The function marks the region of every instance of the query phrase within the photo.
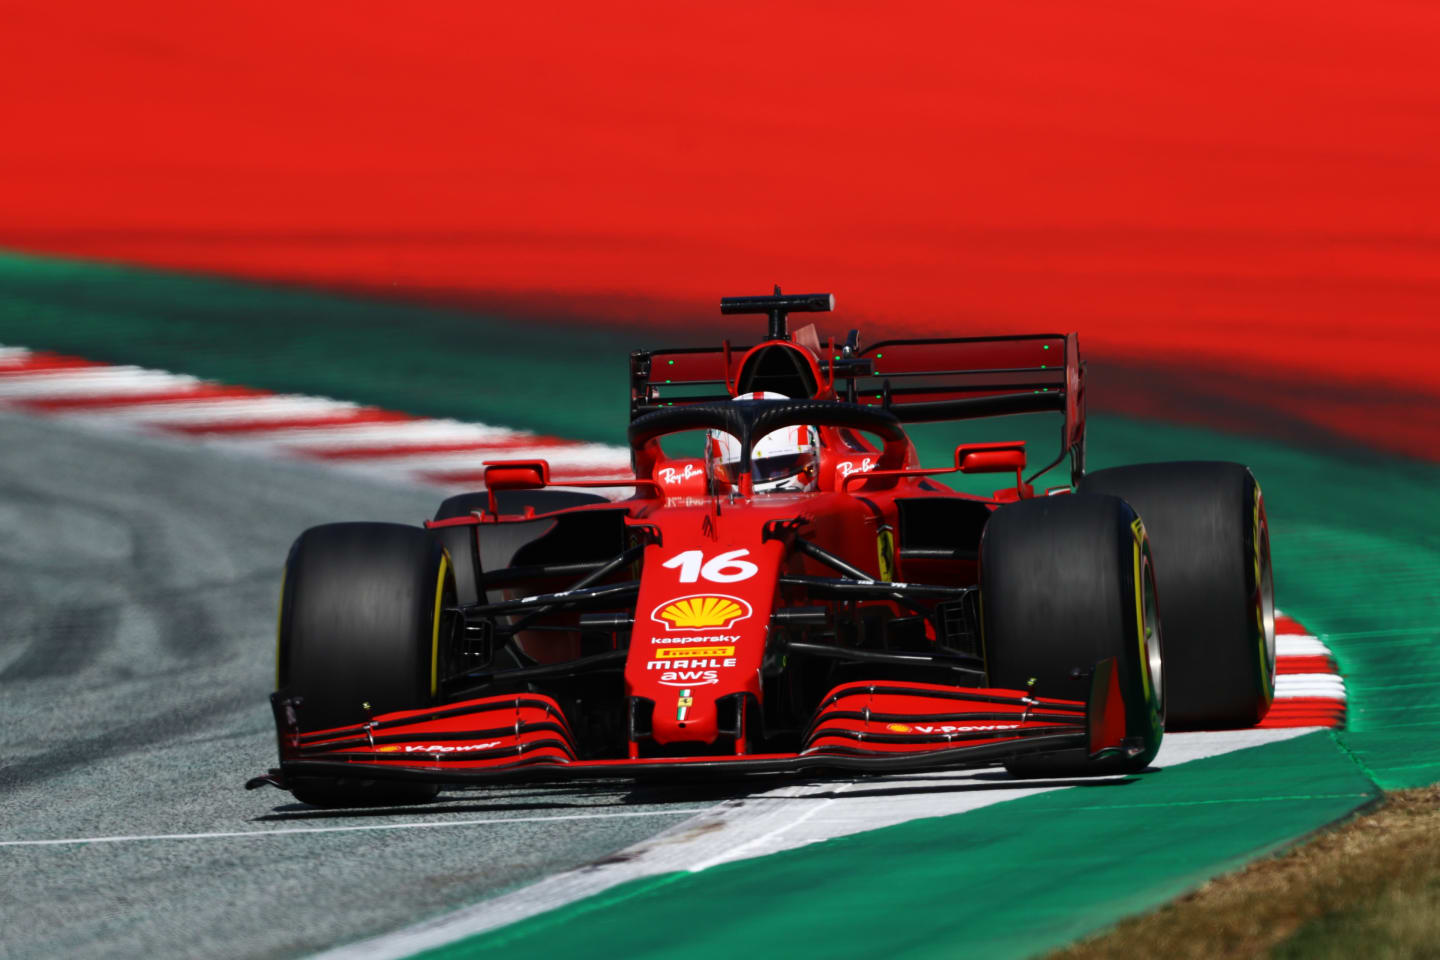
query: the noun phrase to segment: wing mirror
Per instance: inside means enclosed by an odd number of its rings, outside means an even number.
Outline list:
[[[487,463],[484,472],[484,485],[491,490],[539,489],[546,486],[549,482],[547,461],[506,461]]]
[[[1022,472],[1026,464],[1026,455],[1023,441],[988,444],[962,444],[955,448],[955,464],[961,473],[1004,473],[1012,470]]]
[[[553,485],[548,460],[538,459],[534,460],[506,460],[484,461],[483,481],[488,495],[488,509],[490,514],[498,517],[498,506],[495,493],[501,490],[521,490],[540,489]],[[652,490],[658,495],[661,486],[657,481],[642,478],[586,479],[565,477],[561,482],[562,486],[583,488],[628,486]]]
[[[1016,483],[1012,493],[1007,490],[995,491],[996,499],[1004,499],[1033,496],[1033,488],[1023,481],[1023,471],[1027,461],[1024,441],[1008,441],[999,443],[961,444],[955,448],[955,467],[960,473],[970,474],[1015,472]]]
[[[940,475],[952,473],[1004,473],[1014,469],[1016,478],[1015,488],[997,490],[995,496],[997,500],[1011,500],[1033,496],[1033,487],[1023,481],[1023,470],[1026,464],[1025,441],[1008,441],[995,443],[960,444],[954,450],[954,466],[946,468],[910,468],[894,470],[876,470],[854,469],[847,474],[844,463],[837,471],[838,487],[845,492],[850,486],[873,479]]]

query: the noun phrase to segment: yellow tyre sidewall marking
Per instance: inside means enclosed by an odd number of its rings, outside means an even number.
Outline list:
[[[430,697],[438,695],[438,645],[445,580],[449,564],[448,553],[443,551],[437,581],[433,614],[432,619],[432,642],[430,658]]]
[[[1134,593],[1137,622],[1137,635],[1140,657],[1140,670],[1146,703],[1152,703],[1154,699],[1150,675],[1150,662],[1146,634],[1143,596],[1144,590],[1142,555],[1142,544],[1145,538],[1145,532],[1142,520],[1138,516],[1131,524],[1133,536],[1132,544],[1134,571]]]
[[[1262,499],[1260,487],[1257,481],[1254,485],[1252,520],[1253,563],[1255,588],[1260,601],[1256,608],[1258,642],[1257,647],[1263,687],[1268,701],[1273,700],[1273,686],[1264,618],[1264,608],[1261,531]]]

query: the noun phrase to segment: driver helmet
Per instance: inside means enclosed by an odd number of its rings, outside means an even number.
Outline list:
[[[751,454],[750,469],[755,493],[782,491],[807,491],[816,489],[819,463],[819,433],[812,425],[786,426],[767,434],[754,444]],[[742,446],[737,438],[723,431],[711,430],[707,432],[707,455],[715,461],[721,475],[733,482],[737,481]],[[790,399],[781,393],[757,391],[736,396],[732,401],[741,403],[759,400],[782,400]]]

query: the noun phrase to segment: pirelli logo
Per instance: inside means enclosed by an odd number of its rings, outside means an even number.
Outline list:
[[[712,646],[710,647],[675,647],[661,648],[654,651],[654,659],[698,658],[711,657],[728,657],[734,655],[735,646]]]

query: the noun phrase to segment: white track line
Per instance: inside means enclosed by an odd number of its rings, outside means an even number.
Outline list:
[[[657,816],[689,816],[706,812],[702,809],[664,810],[528,817],[501,818],[323,827],[282,828],[273,830],[212,832],[181,834],[127,835],[50,839],[8,840],[0,841],[0,847],[31,847],[133,842],[215,839],[240,839],[265,838],[288,835],[397,830],[545,822]]]
[[[698,872],[720,863],[765,855],[795,845],[784,843],[783,836],[795,830],[842,799],[838,795],[856,786],[856,781],[835,785],[832,792],[837,795],[826,798],[821,802],[813,805],[798,817],[745,841],[732,845],[710,857],[691,864],[687,869],[691,872]]]

